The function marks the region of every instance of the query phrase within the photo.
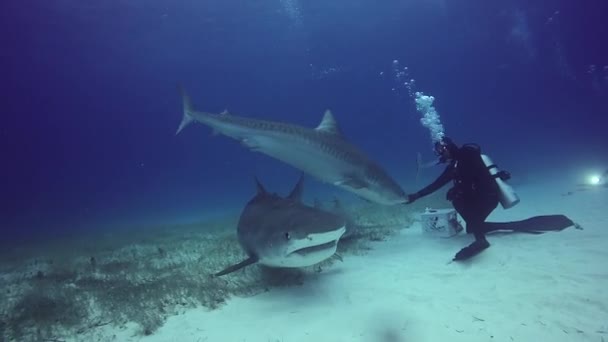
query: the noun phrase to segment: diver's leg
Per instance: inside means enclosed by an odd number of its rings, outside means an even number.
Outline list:
[[[468,219],[465,218],[467,226],[467,232],[474,234],[475,240],[472,244],[460,250],[455,256],[453,260],[466,260],[478,254],[490,246],[489,242],[485,239],[484,224],[485,220],[498,204],[496,201],[490,200],[480,200],[472,199],[465,204],[459,203],[459,205],[463,205],[467,208],[463,211],[468,213]]]
[[[452,201],[452,203],[455,209],[465,222],[466,233],[468,234],[472,233],[471,228],[471,222],[473,222],[475,217],[475,210],[471,203],[462,198],[459,198]]]
[[[471,231],[474,235],[477,240],[485,240],[485,235],[486,231],[485,226],[485,222],[487,218],[498,205],[498,201],[491,197],[489,198],[481,198],[475,201],[474,202],[474,214],[472,218]]]

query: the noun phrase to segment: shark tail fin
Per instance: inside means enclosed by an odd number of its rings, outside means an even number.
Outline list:
[[[422,157],[420,152],[417,153],[416,166],[416,170],[415,183],[418,183],[419,175],[422,163]]]
[[[182,98],[183,108],[183,115],[182,120],[175,134],[179,134],[184,128],[194,121],[194,119],[191,115],[194,111],[190,97],[186,92],[182,86],[179,83],[177,87]]]
[[[231,266],[213,275],[216,277],[219,277],[236,271],[240,269],[255,263],[259,260],[255,257],[249,257],[249,258],[237,264]]]
[[[423,162],[421,153],[419,152],[417,153],[416,166],[416,177],[415,181],[418,182],[418,179],[422,169],[428,168],[430,167],[438,164],[438,161],[424,162]]]
[[[417,166],[416,171],[416,175],[415,182],[418,182],[419,175],[422,169],[424,169],[432,167],[440,164],[441,160],[440,159],[429,161],[431,162],[423,162],[422,158],[421,153],[417,152],[417,158],[416,162]]]

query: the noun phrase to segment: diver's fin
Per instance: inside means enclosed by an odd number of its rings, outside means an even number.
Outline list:
[[[522,232],[536,234],[541,234],[550,231],[561,231],[571,226],[575,226],[575,223],[570,219],[564,215],[545,215],[541,216],[536,216],[521,221],[503,222],[485,222],[485,232],[502,231]]]
[[[237,264],[231,266],[213,275],[216,277],[222,276],[236,271],[240,269],[255,263],[259,260],[255,257],[249,257],[249,258]]]

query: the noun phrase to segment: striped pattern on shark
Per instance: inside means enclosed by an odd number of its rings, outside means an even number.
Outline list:
[[[406,194],[395,180],[379,165],[368,157],[355,146],[344,138],[332,113],[327,109],[320,124],[315,128],[309,128],[293,124],[266,120],[262,120],[232,115],[226,112],[218,114],[196,111],[192,105],[191,100],[182,87],[178,87],[182,96],[183,104],[183,117],[176,133],[177,135],[192,122],[199,122],[212,128],[214,132],[236,139],[253,151],[265,154],[294,167],[324,182],[332,184],[357,195],[364,199],[378,204],[391,205],[405,203]]]

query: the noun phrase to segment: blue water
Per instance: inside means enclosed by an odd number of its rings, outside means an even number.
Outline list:
[[[2,88],[0,142],[1,169],[0,222],[5,237],[57,233],[105,226],[190,221],[240,209],[254,192],[252,178],[256,174],[273,190],[286,193],[296,180],[298,171],[266,156],[250,152],[228,137],[211,137],[209,128],[197,124],[174,136],[181,117],[181,103],[175,84],[183,83],[199,109],[216,112],[226,109],[235,114],[316,126],[327,107],[333,111],[345,135],[398,179],[409,193],[423,184],[414,183],[416,152],[432,159],[429,133],[422,125],[409,91],[433,95],[447,134],[459,143],[476,142],[516,176],[580,164],[582,169],[608,168],[608,138],[606,134],[608,106],[608,28],[605,1],[456,1],[438,0],[376,1],[221,0],[187,1],[135,0],[128,1],[32,0],[3,3],[0,18]],[[306,189],[308,198],[352,195],[309,178]]]

